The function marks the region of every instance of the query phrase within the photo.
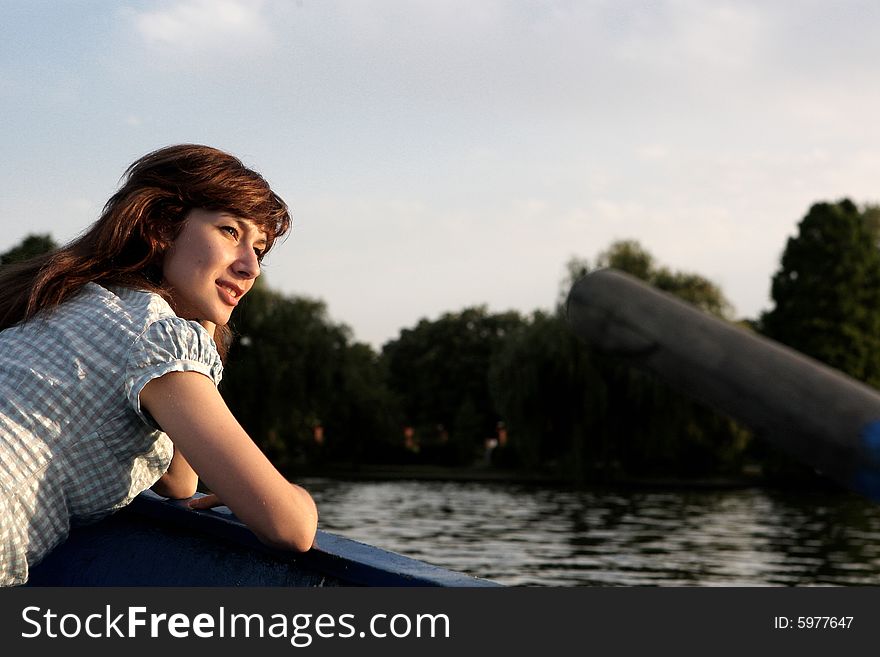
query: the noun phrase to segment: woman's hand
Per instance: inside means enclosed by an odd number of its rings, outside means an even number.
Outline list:
[[[193,509],[209,509],[225,505],[223,501],[215,494],[211,493],[188,500],[187,506]]]

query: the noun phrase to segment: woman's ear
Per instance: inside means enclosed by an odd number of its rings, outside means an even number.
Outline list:
[[[158,228],[155,243],[159,252],[163,254],[170,249],[173,248],[175,236],[171,227],[167,225],[163,225]]]

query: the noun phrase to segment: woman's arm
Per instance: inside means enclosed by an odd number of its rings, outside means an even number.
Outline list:
[[[197,490],[198,480],[197,474],[183,456],[180,448],[175,445],[173,457],[167,470],[157,482],[151,487],[154,492],[165,497],[176,499],[185,499],[193,496]]]
[[[303,489],[288,482],[269,461],[233,416],[211,380],[198,372],[171,372],[149,382],[140,393],[141,403],[180,449],[187,455],[186,459],[205,484],[265,543],[274,547],[305,551],[312,546],[317,526],[317,510],[311,496]]]

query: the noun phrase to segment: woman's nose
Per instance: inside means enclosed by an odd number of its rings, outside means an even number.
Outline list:
[[[260,275],[261,271],[260,263],[256,253],[251,247],[245,247],[240,250],[239,256],[234,264],[235,272],[244,278],[255,278]]]

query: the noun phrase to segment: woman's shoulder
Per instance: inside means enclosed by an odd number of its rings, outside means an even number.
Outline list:
[[[87,283],[73,298],[60,305],[40,321],[30,324],[27,328],[30,333],[28,340],[33,340],[35,331],[41,332],[44,338],[63,344],[76,345],[77,350],[85,354],[93,351],[111,359],[152,358],[156,355],[197,360],[213,363],[218,360],[215,343],[208,332],[196,322],[180,318],[161,295],[148,291],[125,287]]]
[[[198,359],[207,358],[213,361],[212,352],[216,352],[215,343],[205,328],[197,322],[178,317],[164,297],[154,292],[123,287],[109,286],[105,288],[101,288],[90,292],[104,298],[104,303],[110,303],[116,306],[117,314],[123,314],[128,328],[142,348],[149,349],[159,348],[188,354],[197,353],[202,354]]]
[[[145,327],[157,320],[176,316],[169,304],[162,296],[154,292],[119,286],[105,286],[95,283],[87,283],[78,296],[81,303],[108,310],[124,318],[133,325],[141,325]]]

